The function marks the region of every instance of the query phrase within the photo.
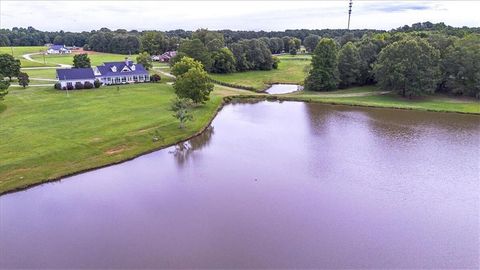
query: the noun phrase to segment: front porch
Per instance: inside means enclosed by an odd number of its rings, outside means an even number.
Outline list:
[[[128,75],[126,76],[119,76],[105,77],[101,77],[100,80],[103,84],[108,85],[116,84],[137,83],[146,82],[150,81],[150,76],[148,75]]]

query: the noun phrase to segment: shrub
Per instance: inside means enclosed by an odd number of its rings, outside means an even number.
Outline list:
[[[161,76],[158,74],[154,74],[150,76],[150,81],[155,83],[161,80]]]
[[[62,88],[60,83],[58,82],[54,84],[54,89],[61,90]]]
[[[70,83],[68,83],[66,89],[64,90],[73,90],[74,88],[72,84]]]
[[[102,84],[97,78],[94,82],[94,86],[95,88],[99,88]]]
[[[79,82],[76,82],[75,85],[75,89],[83,89],[84,87],[83,83]]]
[[[91,82],[87,81],[84,83],[84,88],[87,89],[92,89],[94,86]]]

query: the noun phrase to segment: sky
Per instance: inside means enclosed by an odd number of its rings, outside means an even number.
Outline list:
[[[54,31],[60,30],[69,31],[88,31],[105,27],[112,29],[143,30],[172,30],[177,29],[194,30],[200,28],[207,28],[213,30],[227,29],[238,30],[252,30],[281,31],[287,29],[338,29],[347,27],[348,11],[348,0],[338,1],[174,1],[16,1],[0,0],[0,28],[25,27],[31,26],[39,30]],[[363,1],[353,0],[351,29],[379,29],[388,30],[402,26],[424,21],[441,22],[457,27],[466,26],[480,26],[480,18],[477,14],[480,10],[480,1]]]

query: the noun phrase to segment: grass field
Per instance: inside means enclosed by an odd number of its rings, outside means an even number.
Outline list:
[[[367,93],[372,93],[379,92],[378,88],[374,86],[368,86],[366,87],[359,87],[330,92],[307,92],[303,91],[281,96],[280,99],[337,104],[391,108],[408,109],[422,110],[427,111],[450,112],[467,113],[480,114],[480,102],[472,98],[454,98],[443,95],[436,95],[413,99],[404,98],[392,93],[384,94],[376,94],[370,95]]]
[[[44,51],[48,48],[44,46],[26,46],[24,47],[0,47],[0,54],[9,54],[11,55],[13,50],[13,56],[17,59],[19,59],[21,63],[21,67],[36,67],[55,66],[52,64],[48,64],[40,63],[29,61],[23,58],[22,55],[30,53],[36,53]],[[43,63],[43,58],[41,60]]]
[[[115,54],[95,52],[87,52],[89,55],[92,67],[93,66],[101,65],[104,62],[120,61],[124,61],[128,55]],[[64,55],[45,55],[45,61],[50,64],[60,64],[73,65],[73,58],[74,54],[68,54]],[[32,58],[38,61],[43,62],[43,55],[33,55]],[[130,55],[130,59],[135,61],[136,55]]]
[[[280,61],[278,69],[269,71],[251,71],[226,74],[210,74],[212,78],[216,79],[216,80],[234,84],[253,87],[258,90],[263,90],[268,87],[268,85],[275,83],[291,83],[302,84],[306,74],[304,71],[305,66],[309,65],[311,61]]]
[[[211,96],[210,101],[194,110],[194,121],[187,123],[186,130],[181,130],[178,123],[169,110],[170,100],[174,98],[173,86],[163,84],[140,84],[120,86],[119,92],[115,87],[104,87],[94,90],[70,91],[68,98],[65,91],[57,91],[49,87],[41,87],[15,90],[11,88],[7,97],[0,105],[3,111],[0,115],[0,136],[2,140],[0,147],[0,193],[56,178],[79,171],[112,163],[134,157],[141,153],[162,147],[187,138],[198,132],[211,120],[222,101],[222,95],[229,95],[237,91],[219,86]],[[158,130],[159,141],[152,140]]]
[[[313,57],[309,54],[300,54],[296,55],[284,54],[282,55],[278,55],[277,57],[281,60],[309,60]]]
[[[51,79],[55,79],[56,77],[56,69],[54,68],[49,68],[47,69],[30,69],[22,70],[22,72],[24,72],[28,74],[30,78],[34,78]]]

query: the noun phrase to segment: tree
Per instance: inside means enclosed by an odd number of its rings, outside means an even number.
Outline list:
[[[21,65],[19,60],[14,58],[12,55],[8,54],[0,54],[0,74],[2,74],[7,77],[11,80],[12,77],[16,77],[19,74]]]
[[[103,84],[99,81],[101,80],[95,79],[94,83],[94,87],[97,88],[98,88]]]
[[[235,71],[235,64],[236,66],[235,58],[232,52],[227,48],[221,48],[221,49],[217,51],[212,54],[213,63],[212,65],[211,72],[216,73],[230,73]]]
[[[337,51],[337,47],[333,39],[327,38],[322,38],[317,45],[315,49],[312,57],[312,61],[311,68],[307,77],[305,81],[305,89],[312,91],[318,91],[331,90],[336,88],[338,81]]]
[[[209,100],[209,94],[213,89],[214,85],[211,83],[207,73],[203,69],[197,68],[191,68],[185,73],[177,77],[177,78],[173,86],[178,97],[191,99],[195,103],[205,103],[205,101]]]
[[[212,60],[211,59],[210,55],[205,46],[200,39],[194,39],[192,40],[185,40],[181,43],[178,51],[192,58],[201,62],[207,70],[211,67]]]
[[[10,82],[5,80],[4,79],[3,75],[0,74],[0,101],[4,99],[4,98],[8,93],[8,89],[10,85]]]
[[[28,85],[30,81],[29,79],[29,75],[27,73],[21,72],[20,72],[17,77],[18,77],[18,81],[19,85],[23,87],[24,88]]]
[[[445,57],[442,61],[441,66],[446,83],[446,88],[451,92],[455,94],[463,94],[480,98],[480,35],[476,34],[472,34],[466,36],[463,38],[456,41],[446,50]]]
[[[152,60],[150,54],[147,52],[141,52],[136,58],[136,60],[138,64],[142,64],[145,68],[147,70],[148,70],[153,67],[152,62]]]
[[[317,44],[320,39],[319,35],[311,34],[304,39],[304,45],[308,52],[313,52]]]
[[[376,61],[381,48],[380,46],[376,44],[373,40],[369,38],[365,38],[359,43],[357,43],[357,46],[360,59],[359,74],[357,81],[357,84],[362,85],[373,84],[376,82],[373,70],[373,66]]]
[[[351,86],[357,82],[360,75],[360,58],[358,50],[352,42],[347,42],[340,50],[338,55],[338,59],[339,81],[340,79],[339,87],[344,88]]]
[[[74,55],[73,60],[73,67],[76,68],[90,68],[91,66],[90,59],[88,56],[88,54],[84,53],[86,54],[80,54]]]
[[[165,52],[168,46],[168,43],[163,33],[155,31],[148,31],[143,33],[140,39],[141,43],[141,49],[151,55],[157,55],[161,54]]]
[[[180,121],[180,127],[182,130],[185,126],[185,122],[193,120],[193,116],[190,111],[191,106],[191,102],[187,99],[183,98],[179,98],[177,97],[176,99],[172,100],[171,106],[171,110],[174,112],[173,116]]]
[[[374,67],[375,76],[381,88],[387,90],[393,90],[405,97],[410,97],[433,93],[439,80],[439,51],[431,46],[424,40],[417,38],[409,38],[392,43],[384,48],[380,53],[377,62]]]
[[[224,47],[224,42],[218,39],[214,39],[210,41],[206,44],[206,49],[210,52],[214,52],[218,51],[222,48]]]
[[[300,50],[301,46],[301,40],[297,38],[293,38],[290,40],[294,43],[291,44],[296,48],[297,51]]]
[[[297,49],[294,39],[290,39],[289,44],[289,49],[290,47],[289,54],[292,55],[296,55],[297,53]]]
[[[190,69],[195,68],[202,70],[204,69],[202,63],[190,57],[186,56],[182,58],[181,59],[181,60],[175,63],[171,69],[171,73],[175,76],[180,76],[184,74],[190,70]]]
[[[151,82],[155,83],[160,81],[161,80],[161,76],[158,74],[152,74],[150,77],[150,82]]]

